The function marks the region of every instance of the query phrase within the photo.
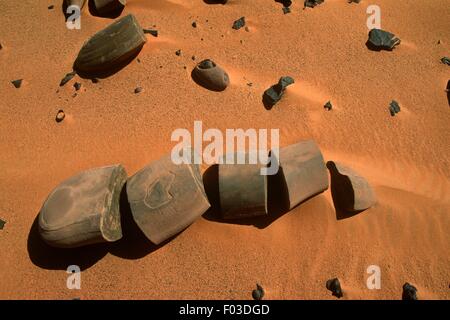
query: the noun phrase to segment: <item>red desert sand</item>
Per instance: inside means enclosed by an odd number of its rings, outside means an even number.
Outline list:
[[[146,34],[147,42],[137,58],[119,72],[96,83],[76,76],[61,88],[58,83],[70,71],[83,42],[114,20],[91,15],[87,4],[82,11],[80,30],[67,30],[60,0],[1,1],[0,21],[0,170],[0,219],[7,221],[0,233],[0,299],[250,299],[257,282],[265,289],[264,299],[336,299],[324,285],[328,279],[339,278],[346,299],[401,299],[404,282],[416,286],[419,299],[450,299],[450,110],[445,89],[450,69],[439,60],[450,53],[450,14],[447,0],[421,1],[372,0],[381,8],[382,28],[398,36],[402,43],[392,51],[372,51],[367,48],[367,1],[349,4],[347,0],[333,0],[303,11],[303,1],[294,1],[289,14],[283,14],[280,2],[261,0],[231,0],[225,5],[212,5],[200,0],[129,0],[120,17],[133,13],[142,27],[158,30],[158,37]],[[35,232],[37,214],[49,193],[62,181],[87,169],[122,163],[129,176],[172,151],[171,133],[178,128],[192,129],[195,119],[203,121],[203,128],[279,128],[281,147],[312,138],[320,148],[326,161],[336,161],[354,169],[368,180],[378,198],[375,207],[341,220],[336,213],[330,189],[276,218],[265,217],[236,223],[204,216],[168,242],[154,247],[131,223],[118,244],[99,244],[71,250],[44,248]],[[190,72],[203,59],[211,59],[229,73],[230,85],[222,92],[209,91],[193,82]],[[270,112],[262,104],[262,93],[286,74],[296,79]],[[81,266],[81,290],[68,290],[66,268],[72,264]],[[366,285],[368,266],[381,267],[381,290],[369,290]],[[232,23],[244,15],[247,28],[233,30]],[[397,100],[402,111],[391,117],[388,104]],[[55,115],[64,109],[65,119],[56,123]],[[20,89],[10,83],[15,79],[24,79]],[[328,100],[334,105],[329,112],[323,106]],[[74,89],[75,81],[81,83],[80,91]]]

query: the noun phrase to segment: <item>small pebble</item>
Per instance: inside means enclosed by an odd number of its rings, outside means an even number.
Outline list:
[[[394,99],[390,104],[389,109],[391,116],[395,116],[399,111],[400,113],[400,107],[398,103]]]
[[[446,57],[442,57],[444,58],[441,58],[441,62],[444,64],[450,65],[450,58]]]
[[[194,28],[197,28],[197,23],[194,21],[192,24],[193,29]]]
[[[182,55],[181,54],[181,50],[178,50],[174,53],[178,56]]]
[[[49,11],[50,10],[53,10],[54,9],[54,5],[52,5],[48,6]]]
[[[5,221],[1,219],[0,220],[0,230],[2,230],[3,229],[5,224],[6,224],[6,221]]]
[[[57,114],[55,119],[57,123],[58,123],[64,120],[65,116],[65,114],[63,110],[59,110]]]
[[[332,108],[332,106],[331,101],[328,101],[324,106],[324,108],[328,110],[329,112]]]
[[[418,300],[417,295],[417,288],[412,285],[408,283],[405,283],[403,286],[402,300]]]
[[[250,32],[250,30],[248,26],[246,26],[245,29],[246,32]]]
[[[141,61],[138,57],[136,61],[139,63],[141,63]]]
[[[263,288],[258,283],[256,286],[256,289],[252,291],[252,296],[254,300],[262,300],[262,297],[263,299],[265,293]]]
[[[23,79],[20,79],[16,80],[10,82],[13,84],[15,88],[20,88],[22,84]]]
[[[192,56],[192,60],[194,60],[195,62],[196,58],[195,56],[194,56]]]
[[[77,81],[74,85],[75,90],[78,91],[81,89],[82,84],[78,82]]]
[[[236,30],[240,30],[239,29],[245,26],[245,17],[242,17],[238,19],[239,20],[234,21],[232,28]]]
[[[95,84],[99,82],[99,79],[95,78],[91,79],[92,83],[94,83]]]
[[[137,87],[136,89],[135,87],[134,93],[137,94],[141,92],[142,92],[143,88],[142,90],[142,87]]]
[[[283,9],[282,9],[284,14],[287,14],[291,12],[290,8],[288,7],[283,7]]]
[[[339,280],[336,278],[329,280],[326,283],[326,288],[332,292],[333,296],[336,296],[337,298],[341,298],[343,295],[342,289]]]

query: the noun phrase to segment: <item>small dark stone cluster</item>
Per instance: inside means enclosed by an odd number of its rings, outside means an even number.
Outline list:
[[[389,109],[391,116],[395,116],[397,113],[401,111],[400,108],[400,107],[397,101],[393,100],[390,104]]]
[[[335,279],[328,280],[326,283],[326,288],[332,292],[332,295],[337,297],[338,298],[344,297],[343,296],[343,292],[339,281],[338,278],[333,278]]]
[[[293,78],[288,76],[284,76],[286,77],[281,77],[278,82],[278,83],[272,86],[264,92],[263,97],[263,102],[266,109],[271,109],[276,103],[280,101],[282,97],[287,86],[291,85],[295,82]]]
[[[252,291],[252,296],[254,300],[262,300],[264,296],[265,293],[263,288],[258,283],[256,286],[256,289]]]
[[[239,20],[234,21],[232,28],[236,30],[240,30],[239,29],[245,26],[245,17],[242,17],[238,19]]]
[[[323,0],[306,0],[304,1],[304,5],[305,9],[307,7],[313,8],[318,5],[323,3],[325,1]]]
[[[418,300],[417,295],[417,288],[412,285],[408,283],[405,283],[403,286],[402,300]]]

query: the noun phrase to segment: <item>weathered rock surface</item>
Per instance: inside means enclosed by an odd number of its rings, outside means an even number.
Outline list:
[[[326,288],[332,292],[333,296],[337,296],[335,297],[340,298],[343,296],[343,293],[340,282],[337,277],[333,279],[331,279],[326,282]]]
[[[401,43],[401,40],[391,33],[380,29],[371,29],[369,32],[369,38],[367,44],[368,47],[373,50],[393,50],[393,48]]]
[[[194,81],[205,88],[214,91],[222,91],[226,89],[229,84],[229,77],[227,73],[213,61],[209,59],[206,59],[197,64],[197,65],[193,70],[191,75]]]
[[[116,241],[122,237],[121,224],[119,205],[120,194],[127,177],[125,169],[120,165],[113,165],[84,171],[64,181],[53,190],[45,201],[39,213],[39,231],[43,240],[50,245],[55,247],[72,248],[95,243]]]
[[[417,288],[412,285],[408,283],[403,284],[402,300],[418,300],[417,295]]]
[[[266,109],[270,109],[278,102],[279,102],[284,94],[286,87],[294,83],[295,82],[293,78],[288,76],[284,76],[286,77],[281,77],[278,82],[278,83],[272,86],[264,92],[263,97],[263,103],[266,108]]]
[[[169,155],[159,160],[152,162],[127,180],[127,193],[133,217],[139,227],[148,239],[154,243],[159,244],[182,231],[209,209],[210,205],[206,196],[200,172],[199,166],[194,164],[185,164],[175,165]]]
[[[375,194],[367,180],[351,169],[336,162],[330,161],[326,164],[329,169],[331,177],[331,186],[333,199],[336,205],[342,210],[349,212],[357,212],[365,210],[373,206],[376,202]]]

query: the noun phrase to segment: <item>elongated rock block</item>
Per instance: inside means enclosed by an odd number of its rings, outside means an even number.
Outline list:
[[[82,9],[86,1],[87,0],[65,0],[65,2],[68,7],[72,5],[76,5],[77,6],[81,9]]]
[[[127,177],[125,169],[120,165],[114,165],[88,170],[70,178],[63,182],[53,190],[45,201],[39,214],[39,231],[42,239],[50,245],[56,247],[71,248],[101,242],[112,242],[120,239],[122,235],[119,205],[120,194]]]
[[[358,212],[369,208],[376,203],[376,197],[371,187],[366,179],[350,168],[336,162],[330,161],[326,164],[330,171],[331,176],[332,192],[334,203],[341,209],[350,212]]]
[[[94,6],[98,13],[104,15],[123,9],[126,4],[126,0],[93,0],[94,2]]]
[[[146,38],[142,28],[139,24],[134,15],[130,14],[118,20],[93,36],[83,45],[74,64],[74,68],[78,73],[89,74],[108,71],[116,68],[134,56],[139,52],[146,42]]]
[[[311,140],[307,140],[280,149],[279,154],[279,165],[282,170],[284,179],[287,187],[289,200],[289,209],[291,209],[303,201],[328,189],[329,185],[327,169],[322,155],[320,150],[315,142]]]
[[[133,217],[139,227],[150,241],[156,244],[160,243],[179,233],[207,211],[210,205],[206,196],[198,165],[185,164],[175,165],[169,155],[151,163],[129,178],[127,185],[127,193]]]
[[[260,164],[250,164],[249,159],[249,153],[244,154],[245,160],[245,164],[238,164],[235,157],[235,164],[220,164],[218,169],[219,173],[219,191],[221,211],[224,219],[233,219],[251,217],[263,215],[267,215],[267,176],[261,174],[261,168],[264,166]],[[238,153],[234,154],[236,158]]]

